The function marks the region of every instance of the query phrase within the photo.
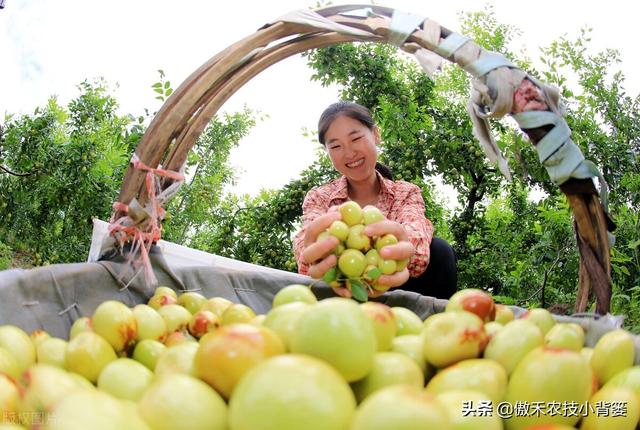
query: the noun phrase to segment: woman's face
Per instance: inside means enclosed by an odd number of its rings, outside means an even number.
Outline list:
[[[354,181],[360,181],[368,179],[371,175],[375,175],[375,167],[377,159],[376,147],[380,140],[379,129],[371,130],[359,121],[346,116],[338,116],[331,124],[325,134],[325,147],[334,166],[341,174]]]

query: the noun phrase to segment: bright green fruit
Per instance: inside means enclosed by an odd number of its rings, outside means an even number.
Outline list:
[[[605,384],[603,388],[614,387],[620,387],[630,389],[635,392],[638,397],[639,402],[640,400],[640,366],[634,366],[623,370],[619,372],[614,376]]]
[[[627,368],[633,366],[635,355],[635,351],[633,339],[629,332],[623,329],[618,329],[606,333],[600,338],[594,347],[590,363],[600,385],[603,385],[610,380],[613,376]]]
[[[72,392],[56,403],[51,413],[51,418],[45,429],[49,430],[119,430],[123,429],[132,430],[150,430],[138,413],[135,406],[129,402],[121,401],[99,390],[89,389],[80,389]]]
[[[636,430],[640,417],[640,401],[635,393],[630,389],[619,387],[608,386],[601,389],[592,396],[589,402],[594,409],[596,409],[596,413],[591,413],[584,417],[581,423],[580,430]],[[615,413],[612,409],[612,405],[624,405],[625,413]],[[602,413],[601,410],[603,406],[607,413]],[[599,409],[597,405],[601,405]]]
[[[404,259],[402,260],[397,260],[396,263],[396,271],[399,272],[405,269],[408,265],[410,261],[409,259]]]
[[[475,314],[465,311],[450,311],[432,315],[425,320],[423,332],[424,356],[427,361],[436,367],[441,368],[462,360],[479,357],[486,345],[487,339],[482,320]]]
[[[373,206],[366,206],[363,210],[363,221],[364,225],[372,224],[384,220],[385,218],[381,211],[377,207]]]
[[[137,342],[147,339],[162,341],[167,337],[167,325],[164,319],[158,311],[147,305],[143,304],[138,304],[132,310],[133,314],[137,324],[136,339]]]
[[[397,332],[397,327],[394,315],[390,307],[382,303],[376,302],[366,302],[359,305],[367,316],[372,322],[377,341],[377,351],[387,351],[391,349],[392,342]]]
[[[194,359],[195,375],[207,383],[228,400],[238,382],[246,373],[250,369],[259,363],[273,356],[285,353],[285,347],[282,341],[275,332],[265,326],[256,326],[248,324],[231,324],[204,336],[200,341],[200,346]]]
[[[337,238],[342,242],[346,241],[349,234],[349,226],[344,222],[339,220],[335,220],[331,225],[328,230],[329,234]]]
[[[349,428],[356,406],[354,396],[348,385],[335,370],[324,362],[305,355],[287,354],[272,358],[259,364],[248,372],[239,383],[229,402],[229,410],[230,430],[341,430]]]
[[[409,309],[404,307],[397,306],[391,308],[394,315],[397,326],[396,336],[400,336],[408,334],[419,334],[422,332],[423,322],[418,315]]]
[[[78,334],[85,331],[93,331],[91,319],[90,317],[82,317],[75,320],[70,329],[70,333],[69,338],[72,339]]]
[[[378,267],[382,272],[382,274],[386,275],[390,275],[396,272],[397,266],[397,264],[395,260],[388,260],[380,259],[379,262]]]
[[[373,357],[377,349],[375,333],[371,322],[356,302],[342,298],[331,298],[320,301],[299,318],[296,329],[291,339],[291,352],[306,354],[319,358],[326,361],[335,367],[347,382],[353,382],[367,375],[373,364]]]
[[[427,429],[452,430],[445,412],[437,402],[433,395],[413,386],[397,385],[382,389],[371,395],[359,407],[349,430],[406,430]]]
[[[187,330],[188,325],[193,315],[185,308],[177,304],[169,304],[159,308],[157,312],[164,320],[166,324],[167,334],[168,335],[178,331],[183,331]]]
[[[339,212],[341,213],[342,219],[348,226],[352,226],[361,223],[363,218],[363,212],[361,208],[357,202],[353,201],[348,201],[339,206]]]
[[[291,351],[291,340],[295,331],[297,323],[300,317],[310,309],[310,304],[302,302],[291,302],[273,308],[267,313],[263,323],[264,326],[269,328],[275,332],[282,340],[285,346],[287,351]]]
[[[67,369],[84,377],[93,383],[97,382],[100,373],[107,364],[117,358],[116,354],[112,346],[106,340],[96,333],[92,332],[82,332],[68,342],[65,358]]]
[[[501,364],[510,375],[522,358],[534,349],[544,345],[544,339],[541,330],[534,324],[527,320],[519,319],[511,322],[506,325],[499,331],[493,335],[484,351],[484,358],[494,360]]]
[[[349,278],[357,278],[361,276],[366,266],[366,259],[363,253],[355,249],[346,249],[340,256],[338,260],[338,267],[343,274]]]
[[[394,234],[386,234],[385,235],[379,238],[375,241],[375,248],[379,253],[383,247],[390,245],[396,244],[398,241]]]
[[[443,369],[434,376],[427,385],[426,390],[436,395],[452,390],[461,389],[467,389],[480,392],[491,399],[494,405],[498,404],[502,401],[506,391],[507,385],[507,373],[501,365],[491,360],[479,359],[466,359]]]
[[[297,302],[301,302],[311,304],[317,303],[318,300],[311,290],[309,286],[298,284],[291,284],[280,289],[275,295],[272,304],[274,308],[288,303]]]
[[[204,296],[196,292],[185,292],[178,296],[177,304],[182,306],[190,312],[190,313],[195,314],[207,300]]]
[[[421,370],[425,375],[425,379],[430,379],[432,371],[431,367],[427,365],[423,352],[423,343],[421,335],[403,335],[401,336],[396,336],[392,341],[391,351],[404,354],[414,360]]]
[[[6,348],[0,347],[0,374],[4,373],[10,376],[15,379],[19,378],[21,373],[21,369],[16,359]]]
[[[188,330],[191,335],[198,339],[205,335],[206,333],[214,331],[222,325],[220,317],[209,311],[201,310],[194,313],[191,318],[188,325]]]
[[[198,342],[185,342],[166,349],[159,356],[155,366],[154,373],[159,376],[162,376],[167,374],[178,373],[190,375],[195,375],[195,369],[194,364],[195,356],[199,348]]]
[[[495,316],[495,304],[491,295],[480,289],[466,288],[467,289],[460,290],[453,294],[447,303],[445,310],[450,311],[456,310],[457,311],[464,310],[475,314],[481,318],[485,323],[494,320]]]
[[[68,342],[62,339],[56,338],[49,338],[39,343],[36,349],[37,363],[49,364],[64,369],[66,366],[65,358],[66,354],[66,350]]]
[[[223,313],[227,308],[233,304],[233,302],[227,299],[220,297],[214,297],[207,300],[202,306],[199,310],[207,310],[212,312],[220,317],[221,317]]]
[[[557,323],[547,332],[544,338],[545,346],[550,347],[570,349],[576,351],[580,351],[584,344],[584,332],[581,327],[575,324]]]
[[[350,227],[349,230],[348,236],[346,240],[346,247],[350,249],[355,249],[359,250],[363,252],[367,252],[371,247],[371,240],[368,236],[364,234],[364,230],[365,226],[361,224],[357,224]]]
[[[536,308],[526,311],[519,319],[524,319],[532,322],[539,327],[542,332],[543,336],[555,325],[555,321],[553,318],[551,313],[545,309],[541,308]]]
[[[495,412],[496,403],[492,403],[492,412],[486,415],[475,413],[467,413],[468,409],[478,409],[481,404],[488,404],[492,401],[487,395],[481,392],[467,389],[454,389],[441,393],[436,396],[437,403],[443,408],[447,415],[452,426],[452,430],[502,430],[503,426],[502,422]],[[473,406],[471,408],[467,405]]]
[[[203,382],[194,377],[178,374],[171,374],[156,380],[147,390],[140,401],[138,407],[140,414],[152,430],[177,430],[181,429],[198,430],[226,430],[228,419],[227,408],[225,403],[218,393]]]
[[[510,322],[514,320],[514,316],[513,312],[510,307],[502,304],[496,304],[496,312],[494,321],[505,325]]]
[[[158,341],[150,339],[145,339],[136,344],[132,357],[135,360],[146,366],[149,370],[154,371],[159,357],[163,351],[167,349],[165,345]]]
[[[551,404],[572,404],[583,405],[591,397],[593,374],[588,364],[578,352],[565,349],[550,349],[541,347],[529,352],[518,364],[509,379],[505,401],[513,405],[517,402],[525,403],[530,405],[534,402],[538,402],[546,407]],[[575,416],[568,414],[520,414],[506,420],[506,430],[520,430],[535,424],[554,424],[575,425],[580,418],[579,414]]]
[[[36,362],[36,354],[35,347],[28,334],[18,327],[11,325],[2,325],[0,328],[0,348],[3,348],[11,354],[15,358],[20,373]]]
[[[153,373],[146,367],[142,364],[132,359],[126,358],[120,358],[111,362],[104,368],[99,377],[97,383],[97,388],[110,394],[117,398],[124,400],[138,401],[152,381]]]
[[[221,320],[222,325],[224,326],[237,323],[249,323],[256,315],[254,311],[249,307],[243,304],[235,303],[230,306],[222,313]]]
[[[365,256],[367,261],[367,265],[378,266],[379,260],[381,260],[381,258],[377,250],[373,248],[366,252]]]
[[[371,285],[371,286],[375,291],[384,292],[388,291],[390,288],[390,286],[377,283],[377,281],[374,281]]]
[[[419,388],[424,387],[424,374],[414,360],[401,353],[391,352],[380,352],[375,354],[371,371],[363,378],[355,382],[351,385],[356,398],[359,403],[375,392],[383,388],[394,385],[407,385]]]
[[[124,351],[134,346],[137,332],[137,322],[132,310],[121,302],[110,300],[102,303],[97,307],[92,317],[93,331],[103,337],[113,348],[117,352]]]

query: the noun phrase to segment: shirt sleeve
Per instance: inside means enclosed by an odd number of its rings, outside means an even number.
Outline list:
[[[306,195],[302,207],[302,224],[301,228],[293,238],[294,254],[298,267],[298,273],[306,275],[308,274],[309,265],[301,261],[301,255],[305,247],[304,244],[305,235],[309,224],[318,217],[326,213],[328,209],[317,189],[311,189]]]
[[[419,276],[424,272],[428,265],[430,260],[430,246],[433,236],[433,226],[431,222],[425,215],[425,204],[419,187],[411,184],[404,198],[397,202],[400,208],[398,212],[396,221],[404,226],[409,236],[409,241],[415,246],[415,253],[408,265],[410,276],[415,277]]]

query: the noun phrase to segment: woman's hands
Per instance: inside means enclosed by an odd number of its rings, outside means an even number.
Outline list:
[[[336,207],[332,207],[327,213],[317,218],[308,225],[304,240],[304,249],[301,255],[303,262],[310,265],[308,272],[309,276],[317,279],[321,278],[328,270],[337,265],[337,258],[333,251],[340,242],[335,236],[330,236],[321,241],[317,242],[317,238],[319,234],[329,228],[334,221],[342,219]]]
[[[310,265],[308,272],[309,276],[318,279],[323,277],[326,272],[337,265],[337,257],[333,252],[340,242],[335,236],[329,236],[317,242],[318,235],[330,227],[333,222],[342,218],[337,206],[334,206],[325,214],[317,218],[308,225],[304,241],[305,247],[301,255],[302,261]],[[380,257],[386,260],[410,260],[416,249],[409,240],[405,227],[400,223],[389,220],[384,220],[366,226],[363,233],[370,237],[381,237],[387,234],[393,234],[398,240],[397,244],[384,246],[380,251]],[[389,275],[380,275],[376,283],[384,287],[393,288],[403,285],[410,277],[406,266],[403,270]],[[351,292],[345,287],[332,287],[335,293],[344,297],[351,297]],[[375,290],[369,293],[369,297],[378,297],[384,292]]]

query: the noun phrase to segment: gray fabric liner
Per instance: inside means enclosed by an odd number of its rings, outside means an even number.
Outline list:
[[[73,321],[82,316],[90,316],[99,304],[110,299],[118,300],[130,306],[148,301],[154,291],[146,287],[142,273],[134,271],[123,256],[114,257],[94,263],[59,264],[26,270],[16,269],[0,271],[0,324],[15,324],[28,333],[34,330],[43,329],[53,336],[66,339]],[[187,290],[199,292],[207,297],[217,296],[248,305],[258,314],[269,311],[274,294],[284,286],[295,283],[310,284],[313,280],[306,276],[283,271],[261,271],[202,266],[170,268],[163,256],[157,249],[152,248],[150,257],[159,285],[168,286],[179,292]],[[430,315],[444,310],[447,301],[424,296],[412,292],[396,290],[385,294],[376,300],[391,306],[402,306],[412,310],[423,319]],[[603,334],[617,328],[612,320],[605,318],[601,319],[555,316],[558,321],[579,323],[586,331],[586,346],[593,346]],[[332,290],[325,283],[318,283],[311,288],[319,299],[334,296]],[[636,364],[640,364],[640,336],[635,335]],[[512,307],[516,316],[525,310],[518,307]]]

